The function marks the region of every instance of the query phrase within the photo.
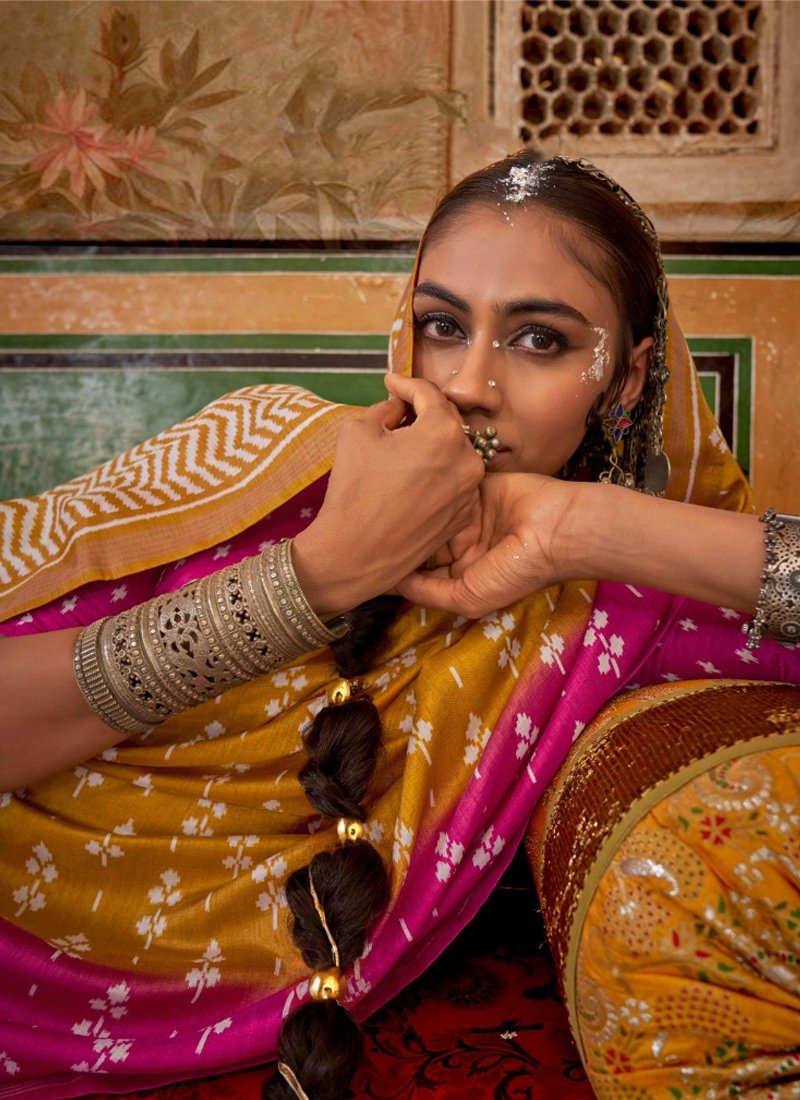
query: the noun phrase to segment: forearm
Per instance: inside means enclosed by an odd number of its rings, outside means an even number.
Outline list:
[[[587,577],[642,585],[752,614],[757,602],[764,563],[764,528],[754,516],[656,498],[614,486],[588,484],[576,486],[575,498],[559,534],[556,556],[563,566],[564,579]]]
[[[3,704],[0,714],[0,791],[25,785],[87,758],[129,736],[142,735],[166,719],[285,664],[305,652],[328,644],[346,630],[346,623],[329,630],[315,615],[300,589],[292,567],[291,544],[285,542],[191,584],[81,629],[2,640],[4,659],[0,676]]]
[[[0,638],[0,697],[2,701],[2,721],[0,725],[0,791],[16,789],[46,775],[55,773],[96,755],[124,738],[125,734],[108,726],[91,711],[78,688],[73,669],[72,654],[79,628],[14,638]]]

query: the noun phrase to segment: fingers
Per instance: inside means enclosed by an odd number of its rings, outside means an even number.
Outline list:
[[[492,599],[489,595],[473,591],[470,585],[462,578],[452,578],[445,567],[431,572],[416,572],[406,577],[396,585],[397,592],[410,602],[419,606],[439,609],[456,613],[470,619],[476,619],[486,614],[494,612],[499,607],[504,605]]]
[[[443,567],[432,571],[412,573],[396,585],[396,591],[411,603],[420,606],[464,613],[463,605],[460,599],[460,586],[450,578],[447,568]]]
[[[354,419],[363,423],[372,423],[389,430],[393,430],[400,426],[407,415],[407,404],[399,397],[391,396],[385,400],[368,407]]]
[[[386,374],[384,378],[384,384],[389,392],[413,407],[415,413],[418,418],[431,411],[446,411],[460,423],[462,418],[456,407],[443,395],[437,386],[423,379],[413,378],[395,374]]]

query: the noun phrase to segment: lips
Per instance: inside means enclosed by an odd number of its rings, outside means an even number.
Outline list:
[[[512,451],[508,448],[500,448],[495,455],[487,464],[487,470],[493,470],[507,466],[511,461]]]

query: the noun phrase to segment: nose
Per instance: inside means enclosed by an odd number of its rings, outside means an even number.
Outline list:
[[[502,392],[501,379],[503,364],[503,351],[499,344],[489,338],[478,337],[465,345],[460,355],[451,360],[450,373],[442,384],[442,393],[458,407],[462,414],[478,411],[488,415],[496,414],[502,403]]]

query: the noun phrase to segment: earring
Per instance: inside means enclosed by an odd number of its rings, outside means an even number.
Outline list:
[[[628,433],[633,423],[631,416],[622,403],[618,403],[614,408],[607,411],[603,420],[603,430],[605,434],[614,444],[618,444]]]
[[[631,472],[624,469],[620,459],[624,457],[625,447],[624,440],[634,423],[631,413],[620,402],[608,409],[602,420],[602,431],[608,446],[609,456],[609,467],[598,476],[601,482],[618,484],[630,488],[635,487],[635,478]]]

